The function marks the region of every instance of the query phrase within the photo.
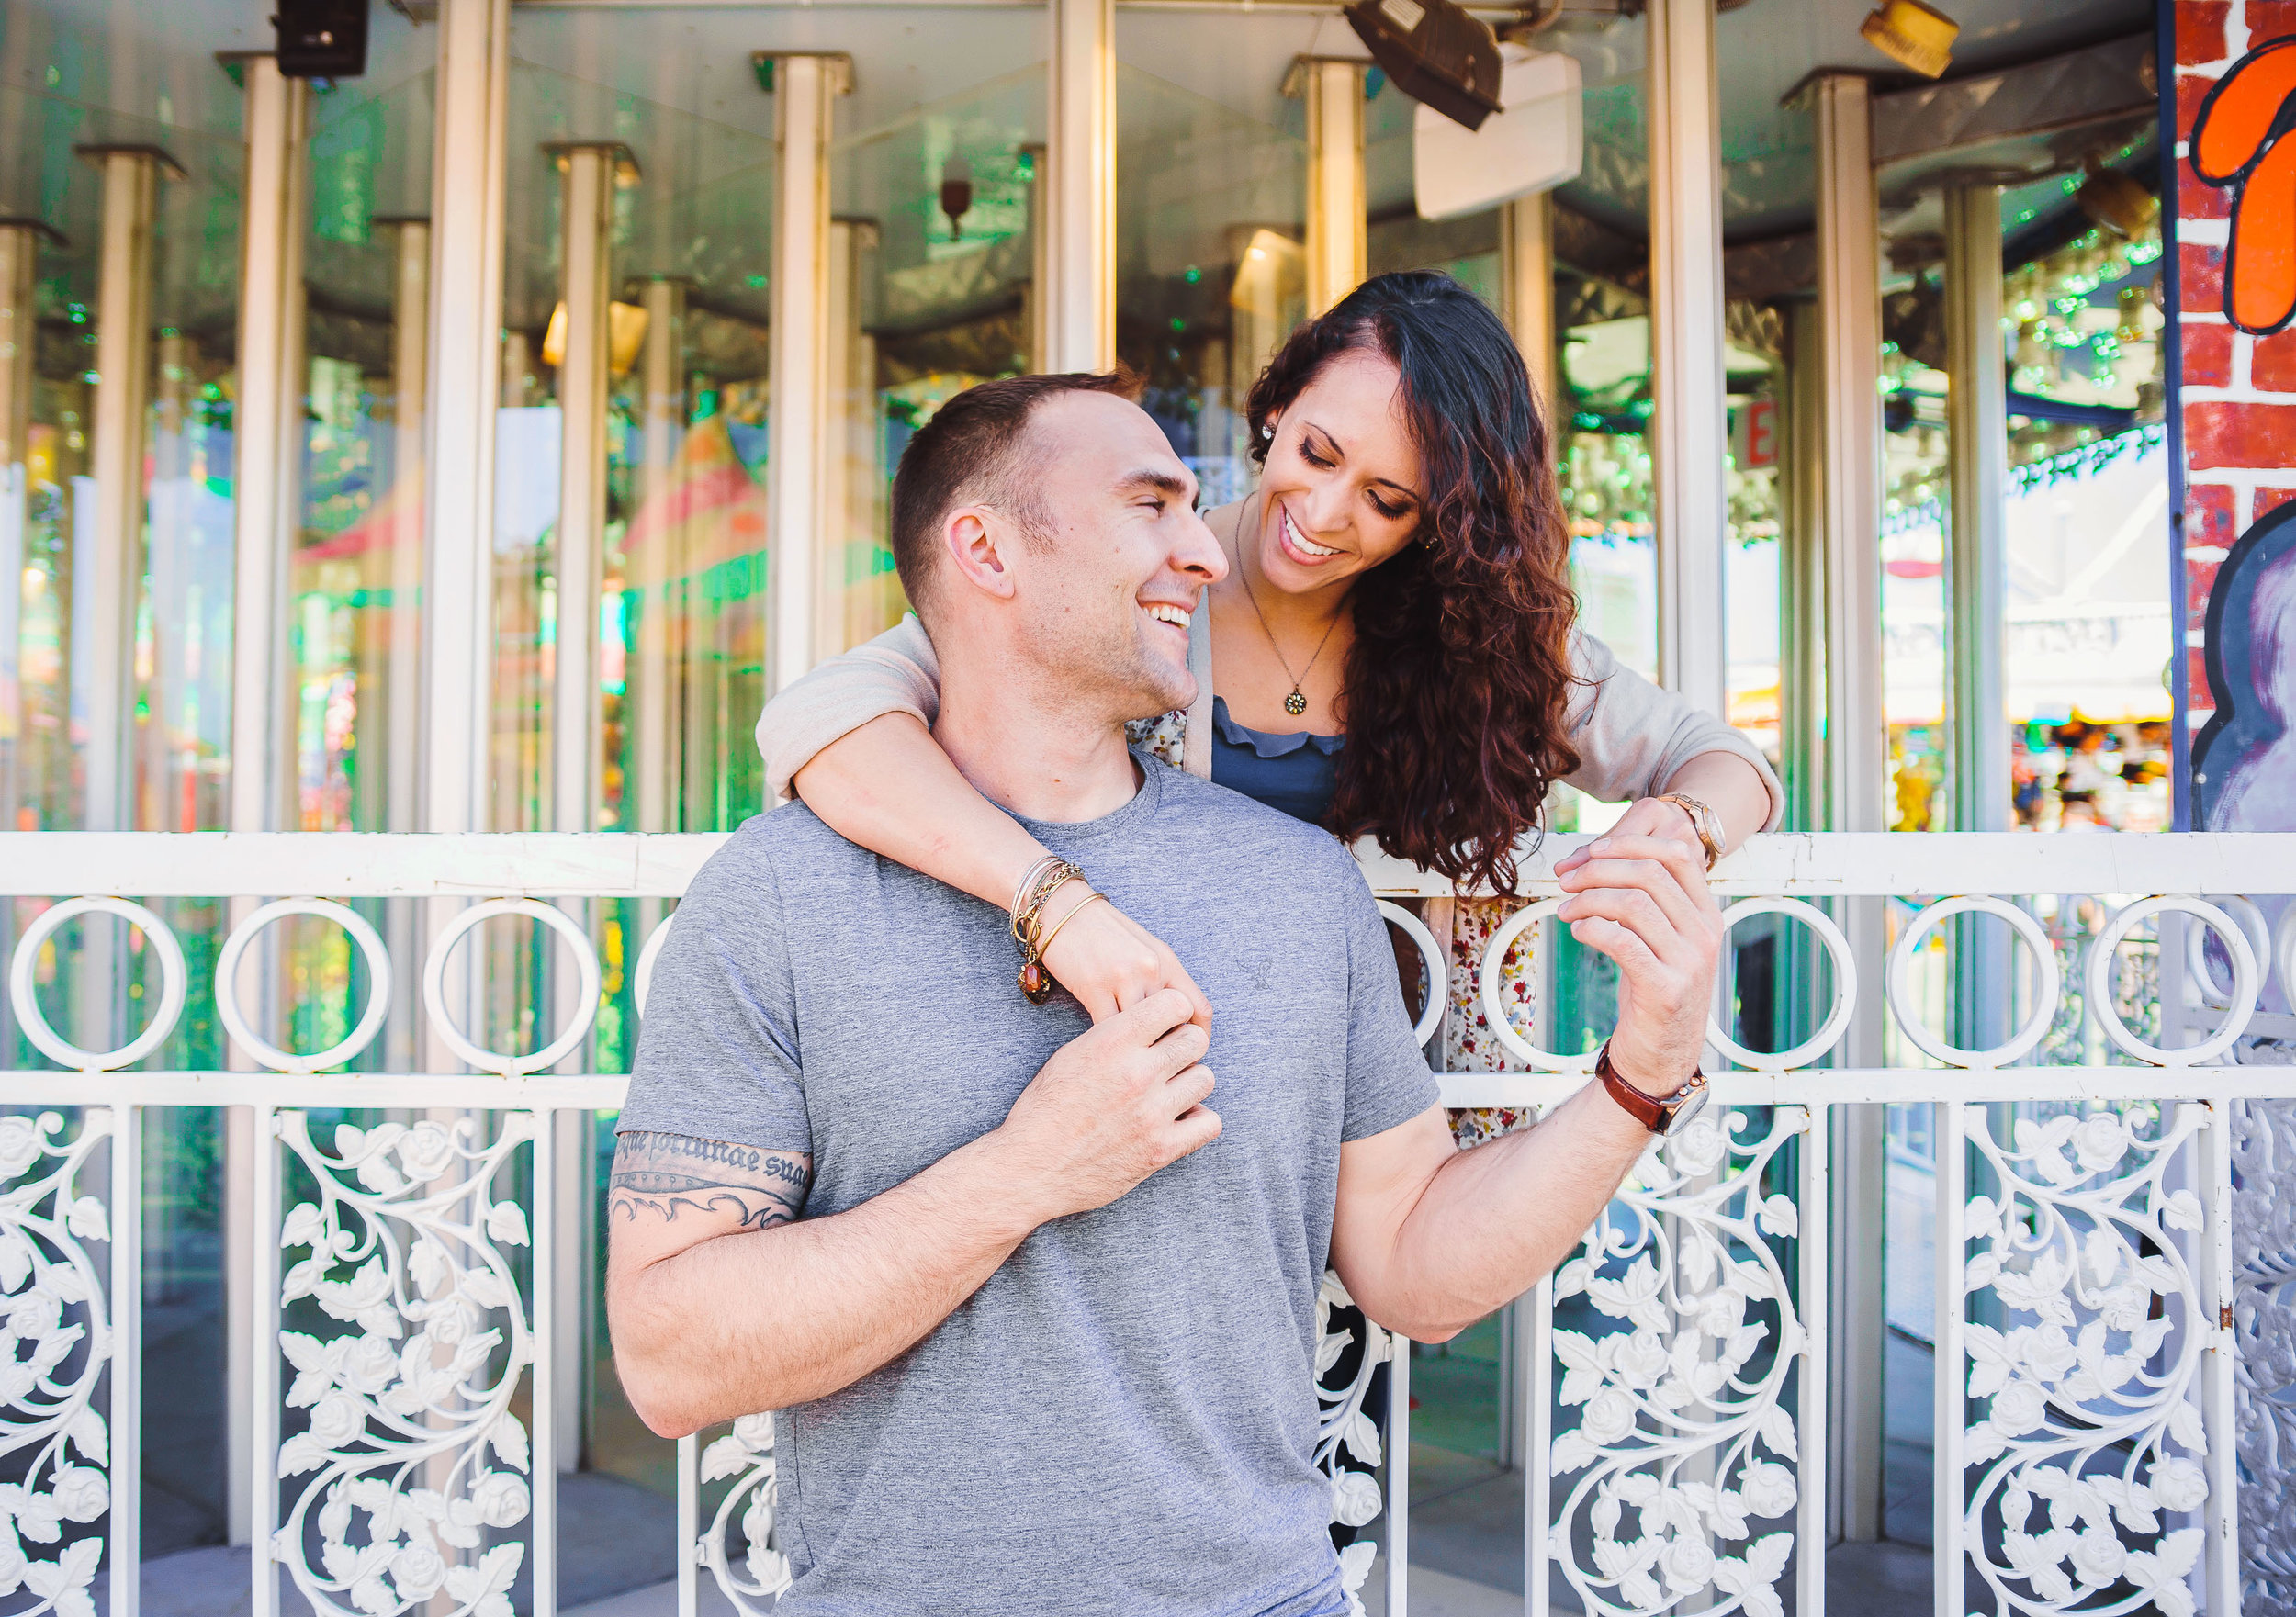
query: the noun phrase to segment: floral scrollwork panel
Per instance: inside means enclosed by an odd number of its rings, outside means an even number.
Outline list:
[[[530,1244],[523,1208],[495,1195],[507,1160],[535,1130],[529,1113],[504,1113],[497,1138],[481,1145],[474,1119],[334,1129],[332,1153],[314,1145],[302,1113],[281,1114],[281,1140],[316,1182],[317,1198],[297,1203],[281,1221],[281,1249],[305,1252],[281,1277],[282,1307],[303,1300],[332,1327],[322,1331],[280,1331],[279,1348],[295,1373],[285,1401],[309,1419],[278,1450],[280,1477],[307,1477],[274,1539],[274,1553],[321,1617],[389,1617],[424,1606],[433,1617],[512,1617],[511,1590],[526,1551],[523,1542],[492,1542],[529,1516],[528,1436],[510,1404],[535,1345],[507,1250]],[[315,1521],[319,1565],[307,1554]]]
[[[2151,1107],[2015,1119],[2007,1145],[1996,1139],[1986,1106],[1965,1107],[1968,1135],[1992,1175],[1994,1195],[1972,1195],[1966,1209],[1966,1392],[1986,1409],[1965,1431],[1965,1533],[1971,1564],[1986,1588],[1970,1589],[1970,1609],[2009,1613],[2156,1610],[2171,1617],[2191,1617],[2195,1601],[2188,1580],[2204,1543],[2195,1514],[2207,1499],[2206,1440],[2197,1392],[2204,1343],[2190,1246],[2204,1226],[2201,1197],[2178,1181],[2178,1168],[2205,1114],[2187,1107],[2145,1132]]]
[[[2296,1614],[2296,1514],[2288,1506],[2296,1490],[2296,1102],[2251,1100],[2234,1106],[2231,1155],[2236,1187],[2233,1196],[2234,1327],[2237,1349],[2235,1393],[2239,1487],[2238,1510],[2244,1610],[2268,1617]]]
[[[701,1561],[710,1571],[726,1598],[742,1617],[766,1617],[771,1600],[792,1583],[792,1570],[786,1555],[772,1545],[772,1533],[776,1505],[775,1417],[771,1412],[740,1417],[729,1433],[714,1440],[701,1454],[698,1480],[704,1485],[729,1477],[736,1479],[715,1510],[699,1545]],[[727,1545],[737,1510],[742,1555],[737,1564]]]
[[[17,1617],[54,1611],[64,1617],[96,1617],[91,1588],[106,1543],[97,1522],[110,1509],[109,1433],[96,1397],[112,1353],[102,1271],[87,1244],[109,1244],[106,1204],[79,1187],[89,1156],[111,1133],[109,1112],[92,1107],[68,1142],[59,1113],[0,1117],[0,1454],[10,1482],[0,1484],[0,1595],[18,1597]]]
[[[1360,1530],[1379,1516],[1384,1501],[1375,1471],[1382,1460],[1380,1428],[1365,1408],[1379,1366],[1397,1355],[1396,1338],[1359,1311],[1335,1272],[1324,1273],[1316,1305],[1317,1347],[1314,1367],[1320,1421],[1314,1459],[1332,1485],[1331,1522]],[[1359,1537],[1340,1552],[1343,1586],[1349,1596],[1351,1617],[1363,1617],[1359,1594],[1378,1552],[1370,1539]],[[1341,1365],[1360,1339],[1351,1375]]]
[[[1554,1354],[1563,1372],[1559,1401],[1578,1419],[1557,1432],[1548,1464],[1555,1477],[1575,1477],[1556,1510],[1548,1544],[1588,1613],[1661,1612],[1686,1603],[1699,1611],[1783,1617],[1780,1589],[1795,1541],[1789,1525],[1798,1504],[1798,1435],[1788,1398],[1789,1376],[1805,1342],[1781,1249],[1799,1232],[1797,1205],[1783,1185],[1779,1151],[1808,1125],[1803,1107],[1702,1118],[1645,1156],[1607,1213],[1555,1277]],[[1591,1543],[1591,1566],[1575,1546]]]

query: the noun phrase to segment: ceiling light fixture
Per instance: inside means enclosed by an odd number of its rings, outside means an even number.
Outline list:
[[[337,81],[364,75],[368,40],[368,0],[282,0],[276,14],[270,18],[275,28],[276,66],[283,76]]]
[[[951,240],[961,239],[961,219],[972,206],[974,191],[969,163],[960,155],[951,155],[944,165],[940,189],[940,210],[949,218]]]
[[[1346,18],[1377,63],[1402,93],[1472,130],[1501,109],[1502,59],[1493,29],[1452,0],[1356,0],[1345,8]]]
[[[1862,23],[1860,32],[1870,44],[1904,66],[1932,80],[1942,75],[1950,62],[1951,49],[1960,30],[1959,25],[1945,14],[1918,0],[1886,0]]]

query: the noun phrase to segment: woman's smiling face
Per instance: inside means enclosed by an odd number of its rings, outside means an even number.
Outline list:
[[[1259,484],[1264,500],[1255,569],[1276,589],[1291,593],[1315,592],[1374,568],[1400,552],[1418,533],[1422,513],[1422,467],[1404,414],[1399,367],[1375,349],[1356,349],[1332,358],[1289,405],[1266,421],[1274,431]]]

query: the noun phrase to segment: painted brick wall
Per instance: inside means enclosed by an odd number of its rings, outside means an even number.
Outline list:
[[[2204,675],[2205,616],[2211,586],[2232,542],[2257,518],[2296,495],[2296,328],[2261,338],[2233,328],[2223,312],[2223,273],[2232,193],[2200,182],[2190,169],[2188,143],[2195,116],[2210,88],[2255,45],[2296,33],[2296,0],[2178,0],[2175,10],[2178,179],[2174,230],[2178,253],[2184,449],[2188,492],[2184,523],[2189,694],[2194,724],[2212,713],[2213,700]]]

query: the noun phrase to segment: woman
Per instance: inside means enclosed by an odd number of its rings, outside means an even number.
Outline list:
[[[1674,837],[1704,850],[1697,806],[1713,810],[1705,836],[1725,850],[1776,819],[1780,791],[1760,752],[1741,735],[1619,667],[1605,646],[1574,629],[1567,524],[1551,469],[1551,438],[1510,334],[1482,303],[1449,276],[1414,271],[1377,276],[1289,338],[1254,387],[1248,407],[1260,487],[1244,501],[1206,513],[1232,564],[1190,624],[1197,703],[1146,728],[1153,749],[1171,762],[1467,884],[1512,885],[1515,840],[1536,826],[1550,784],[1563,780],[1604,800],[1639,799],[1618,824],[1626,831]],[[1044,848],[964,781],[929,736],[938,685],[929,643],[912,620],[816,669],[770,702],[757,726],[771,790],[794,792],[849,839],[1001,906]],[[1169,983],[1202,998],[1169,950],[1109,904],[1095,904],[1055,935],[1045,965],[1097,1020]],[[1473,1031],[1472,971],[1502,906],[1459,904],[1458,998],[1447,1069],[1499,1070],[1503,1051]]]
[[[1626,829],[1727,848],[1775,819],[1780,792],[1761,754],[1739,734],[1617,666],[1605,646],[1575,631],[1567,525],[1551,468],[1551,440],[1512,337],[1485,306],[1447,275],[1406,272],[1376,277],[1289,338],[1254,387],[1248,407],[1260,486],[1249,499],[1206,514],[1231,566],[1190,622],[1196,705],[1155,722],[1142,737],[1165,760],[1469,885],[1513,886],[1515,840],[1535,828],[1551,783],[1565,780],[1604,800],[1642,798],[1619,823]],[[930,644],[911,621],[810,673],[767,706],[757,731],[773,792],[793,789],[823,820],[854,842],[1001,906],[1046,849],[967,784],[929,736],[938,683]],[[1097,1020],[1168,984],[1188,991],[1208,1023],[1211,1010],[1170,950],[1107,902],[1074,910],[1053,935],[1043,963]],[[1499,1070],[1503,1050],[1479,1034],[1473,987],[1484,944],[1511,905],[1480,901],[1455,905],[1448,1070]],[[1335,1310],[1327,1330],[1351,1338],[1321,1379],[1332,1390],[1355,1386],[1366,1333],[1352,1308]],[[1513,1111],[1485,1110],[1454,1117],[1465,1142],[1521,1122]],[[1363,1403],[1376,1424],[1386,1401],[1382,1371]],[[1528,950],[1517,948],[1505,962],[1510,983],[1524,983]],[[1341,1451],[1340,1465],[1367,1470],[1367,1457]]]

